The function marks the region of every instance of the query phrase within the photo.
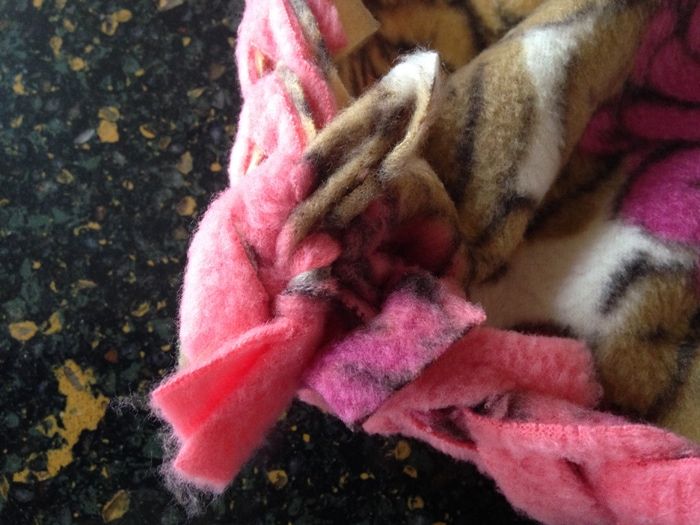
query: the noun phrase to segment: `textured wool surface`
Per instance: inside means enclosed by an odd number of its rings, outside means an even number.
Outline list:
[[[381,312],[368,323],[366,327],[351,334],[323,352],[322,356],[306,374],[305,383],[323,397],[324,405],[347,424],[352,424],[374,412],[394,391],[417,377],[426,365],[435,360],[450,344],[459,339],[474,325],[484,320],[483,312],[463,301],[427,276],[409,276],[383,304]]]
[[[496,12],[488,2],[475,2],[471,11],[449,2],[366,2],[379,24],[352,28],[363,39],[347,39],[340,13],[330,0],[248,1],[235,51],[244,101],[229,167],[231,184],[208,208],[190,247],[180,314],[181,368],[153,392],[152,407],[170,426],[178,448],[169,475],[204,490],[223,491],[295,395],[370,433],[409,435],[461,460],[471,461],[494,479],[513,505],[544,523],[700,523],[700,446],[700,374],[700,291],[698,269],[700,234],[700,153],[698,116],[700,97],[700,6],[685,0],[622,3],[602,0],[517,1]],[[396,61],[405,47],[425,48]]]
[[[693,524],[700,515],[700,447],[663,430],[649,426],[632,424],[619,417],[593,410],[600,394],[590,354],[582,344],[569,339],[530,336],[487,328],[477,328],[458,341],[416,380],[393,396],[366,421],[363,428],[369,432],[387,434],[399,433],[426,441],[436,448],[459,459],[471,461],[494,479],[512,504],[544,523],[563,524]]]

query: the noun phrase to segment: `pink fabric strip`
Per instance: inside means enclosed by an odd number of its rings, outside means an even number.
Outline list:
[[[388,435],[398,433],[426,441],[437,449],[460,459],[472,461],[494,479],[512,504],[547,524],[696,524],[700,518],[700,447],[653,426],[632,424],[620,418],[593,410],[599,388],[595,383],[590,355],[581,343],[563,339],[529,336],[478,327],[456,343],[412,383],[394,395],[367,420],[363,427],[368,432]]]
[[[322,305],[299,305],[297,300],[289,300],[289,306],[298,310],[287,314],[294,324],[283,328],[277,327],[252,344],[256,346],[254,359],[245,370],[231,370],[248,356],[238,348],[229,349],[225,359],[229,363],[221,363],[218,367],[204,370],[199,379],[200,385],[182,385],[174,393],[165,388],[160,397],[156,395],[153,402],[169,415],[171,406],[195,397],[204,382],[218,382],[215,396],[218,402],[201,421],[183,443],[174,464],[176,471],[185,479],[216,492],[222,492],[263,440],[266,433],[290,403],[299,384],[299,378],[318,344],[323,322]],[[197,415],[200,408],[196,407],[190,414]],[[171,404],[159,403],[167,397]]]
[[[381,312],[364,327],[353,332],[327,350],[307,372],[304,382],[322,396],[327,408],[349,425],[371,414],[397,389],[417,377],[426,365],[432,362],[449,346],[475,325],[486,320],[483,312],[452,293],[450,289],[427,274],[409,275],[389,297],[384,304]]]
[[[495,479],[512,504],[546,523],[700,523],[700,449],[677,436],[650,426],[639,425],[593,410],[601,391],[594,378],[590,355],[580,343],[478,328],[459,338],[460,333],[482,318],[464,299],[439,287],[438,299],[428,301],[399,288],[376,317],[367,309],[368,324],[349,332],[334,321],[326,297],[340,292],[333,280],[313,280],[317,297],[302,286],[315,271],[333,263],[345,247],[321,233],[308,238],[293,254],[280,258],[280,238],[286,217],[307,195],[312,185],[310,168],[300,161],[308,140],[293,99],[276,67],[282,66],[300,81],[318,127],[326,124],[336,112],[333,96],[287,0],[248,1],[239,36],[237,54],[245,103],[231,163],[232,187],[220,195],[208,210],[191,244],[181,309],[181,350],[186,364],[152,394],[153,409],[171,424],[180,446],[173,468],[180,480],[220,493],[237,473],[290,400],[319,349],[328,339],[337,341],[313,365],[309,380],[322,394],[315,398],[350,421],[357,421],[381,405],[363,424],[368,433],[399,433],[418,438],[459,459],[470,460]],[[344,37],[333,6],[326,0],[315,0],[309,5],[319,20],[319,28],[330,47],[341,45]],[[356,389],[350,363],[366,365],[372,377],[400,371],[400,380],[386,388],[380,385],[348,402],[348,394]],[[270,62],[261,75],[254,68],[257,50]],[[254,147],[262,149],[261,164],[249,170]],[[398,350],[409,359],[402,369],[391,356]],[[408,379],[414,380],[394,394],[391,389]]]
[[[283,262],[271,259],[283,221],[305,196],[311,184],[310,172],[300,161],[308,139],[294,101],[275,65],[288,68],[308,91],[315,119],[323,125],[335,114],[335,103],[289,4],[282,0],[248,2],[238,38],[238,64],[245,101],[232,161],[232,187],[221,194],[208,209],[190,246],[180,314],[180,350],[186,363],[151,395],[152,409],[170,424],[180,446],[172,468],[179,480],[216,492],[223,491],[291,400],[299,384],[300,376],[321,340],[326,318],[326,303],[297,296],[280,296],[286,282],[296,273],[328,265],[339,253],[335,244],[316,239],[314,246],[305,245],[293,261]],[[327,40],[341,44],[344,38],[334,9],[328,1],[314,3],[326,13],[322,30]],[[273,61],[261,77],[255,70],[254,53],[257,48]],[[248,171],[253,146],[264,149],[264,157],[259,165]]]

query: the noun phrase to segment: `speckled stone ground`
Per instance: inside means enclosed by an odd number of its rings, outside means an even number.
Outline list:
[[[174,363],[176,307],[188,239],[203,208],[225,184],[224,161],[234,132],[239,99],[231,53],[241,2],[150,0],[0,0],[0,315],[0,522],[4,524],[139,523],[183,523],[186,515],[161,484],[157,472],[163,456],[157,435],[158,426],[137,403]],[[492,524],[525,523],[470,465],[457,463],[417,442],[381,439],[353,433],[313,409],[295,403],[274,430],[260,452],[223,498],[214,501],[193,523],[388,523],[475,523]],[[138,406],[115,409],[127,397]]]

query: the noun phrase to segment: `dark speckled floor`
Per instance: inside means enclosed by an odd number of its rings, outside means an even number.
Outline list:
[[[139,400],[174,363],[176,307],[188,238],[202,209],[225,184],[224,166],[239,104],[231,51],[240,4],[219,0],[179,2],[170,0],[0,0],[0,409],[0,522],[4,524],[134,523],[184,523],[186,515],[160,483],[157,471],[163,456],[157,436],[158,426],[138,407],[117,411],[113,405],[126,396]],[[414,523],[525,523],[471,466],[454,462],[419,443],[391,441],[355,434],[309,407],[295,404],[272,433],[261,451],[224,497],[211,504],[193,523]]]

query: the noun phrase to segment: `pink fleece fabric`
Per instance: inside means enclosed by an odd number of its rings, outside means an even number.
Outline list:
[[[389,229],[384,208],[374,205],[366,219],[370,222],[346,234],[343,265],[363,257],[371,262],[371,283],[356,283],[358,290],[349,288],[323,272],[342,254],[338,242],[324,234],[314,234],[292,249],[284,225],[291,212],[311,191],[315,177],[303,155],[309,139],[308,125],[298,99],[298,88],[313,95],[307,98],[315,125],[322,128],[335,113],[335,102],[318,64],[318,51],[310,47],[288,1],[250,2],[240,29],[237,53],[245,101],[231,160],[231,187],[218,196],[206,213],[191,244],[180,311],[181,369],[152,393],[152,406],[171,426],[180,448],[171,468],[179,480],[220,493],[248,459],[299,388],[303,372],[318,349],[353,329],[333,311],[331,298],[366,320],[382,311],[383,296],[387,295],[386,308],[373,324],[384,322],[394,327],[416,330],[412,337],[395,338],[399,331],[390,329],[389,339],[361,332],[349,338],[362,341],[368,350],[375,342],[387,345],[387,350],[406,343],[401,381],[407,382],[470,327],[484,319],[480,310],[466,303],[457,287],[426,274],[409,278],[417,270],[378,251]],[[344,40],[333,4],[319,0],[308,5],[320,16],[319,29],[327,43],[341,45]],[[445,245],[454,241],[430,225],[418,250],[432,249],[428,262],[446,252]],[[266,73],[259,77],[250,62],[259,50],[272,61]],[[434,296],[426,299],[415,280],[428,282]],[[372,393],[375,409],[389,393],[378,390]],[[260,163],[252,166],[253,150],[263,151]]]
[[[290,87],[301,86],[317,129],[327,124],[337,111],[316,50],[310,46],[288,0],[250,0],[239,31],[237,56],[244,102],[230,166],[231,185],[208,208],[190,247],[180,314],[181,368],[152,393],[152,407],[171,427],[179,446],[172,468],[178,480],[218,493],[224,490],[301,387],[311,399],[351,424],[361,423],[365,431],[384,434],[400,433],[423,440],[458,459],[472,461],[495,480],[512,504],[544,523],[700,524],[700,449],[686,440],[652,426],[637,424],[593,410],[600,396],[588,351],[578,342],[475,327],[484,316],[457,291],[448,273],[432,274],[451,240],[443,225],[426,222],[409,234],[390,230],[382,220],[382,205],[370,206],[364,227],[374,228],[369,238],[350,228],[340,240],[316,233],[292,250],[284,225],[291,212],[314,189],[312,167],[302,159],[310,137]],[[698,242],[697,222],[683,225],[663,221],[652,205],[660,190],[675,195],[677,211],[697,218],[695,193],[676,189],[696,182],[698,148],[689,148],[656,163],[636,180],[625,208],[628,217],[684,242]],[[601,154],[644,141],[667,140],[668,131],[654,125],[653,101],[633,100],[648,118],[646,127],[627,117],[624,130],[616,117],[602,113],[592,124],[585,144]],[[308,2],[327,47],[340,48],[345,38],[330,0]],[[636,73],[639,80],[692,103],[698,92],[678,83],[663,84],[665,76],[643,52]],[[366,260],[369,277],[352,289],[327,270]],[[698,7],[686,2],[695,31],[688,30],[683,45],[695,54],[700,47]],[[403,237],[407,258],[386,256],[377,248],[390,236]],[[670,43],[665,20],[676,16],[663,11],[649,36]],[[266,67],[260,76],[254,65],[258,51],[264,55]],[[694,137],[692,127],[679,125],[683,140]],[[603,131],[616,140],[599,140],[591,130]],[[261,163],[252,167],[253,155],[262,152]],[[667,115],[674,116],[674,105],[666,105]]]
[[[622,216],[631,222],[667,239],[700,247],[700,4],[694,0],[667,1],[653,19],[641,43],[628,89],[594,117],[582,141],[583,150],[598,155],[627,154],[626,162],[632,166],[632,180],[621,206]]]
[[[473,462],[493,479],[512,504],[543,523],[568,525],[583,524],[696,524],[700,513],[700,447],[672,434],[650,426],[632,424],[624,419],[593,410],[601,391],[595,380],[591,357],[584,345],[572,340],[532,336],[486,328],[476,328],[456,343],[413,382],[394,395],[364,423],[363,428],[370,433],[391,434],[398,433],[425,441],[437,449],[456,458]]]
[[[242,91],[245,99],[231,162],[232,185],[212,203],[199,226],[189,250],[180,313],[180,350],[186,364],[152,393],[152,406],[171,426],[180,446],[172,468],[181,481],[220,493],[254,451],[296,392],[300,375],[321,340],[326,320],[326,304],[304,298],[279,295],[292,272],[326,266],[339,253],[336,244],[317,237],[299,249],[293,262],[274,261],[275,244],[283,221],[311,188],[311,173],[299,161],[308,141],[296,104],[284,81],[290,75],[314,92],[313,115],[322,126],[336,113],[335,102],[288,2],[282,0],[261,2],[249,2],[239,32],[237,52]],[[326,41],[340,45],[345,39],[335,12],[328,2],[315,2],[316,9],[324,12],[322,31]],[[261,50],[273,63],[282,62],[286,76],[272,69],[260,78],[253,67],[255,50]],[[264,161],[248,171],[253,145],[265,151]]]
[[[352,333],[326,350],[306,374],[305,383],[323,397],[324,406],[349,425],[371,414],[396,390],[417,377],[426,365],[432,362],[452,343],[462,337],[471,327],[486,319],[483,311],[467,303],[454,292],[450,294],[445,284],[436,282],[430,275],[413,275],[406,278],[385,302],[380,313],[363,328]]]

